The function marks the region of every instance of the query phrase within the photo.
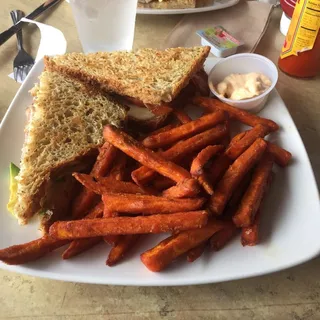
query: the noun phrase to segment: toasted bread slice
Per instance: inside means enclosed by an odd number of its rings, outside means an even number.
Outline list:
[[[148,49],[141,49],[135,52],[128,52],[124,51],[114,52],[102,52],[86,54],[78,53],[71,53],[59,56],[51,57],[45,57],[45,64],[47,69],[65,74],[102,89],[108,92],[112,92],[120,95],[136,98],[147,104],[159,105],[163,102],[171,102],[188,83],[191,78],[202,68],[204,62],[210,51],[210,47],[195,47],[191,48],[172,48],[164,50]]]
[[[157,0],[146,3],[139,2],[138,4],[138,8],[143,8],[162,9],[178,9],[195,8],[197,0],[168,0],[160,1]]]
[[[97,153],[97,148],[104,143],[102,133],[104,124],[112,123],[117,126],[121,126],[126,116],[126,108],[115,102],[111,98],[89,90],[80,82],[66,77],[56,72],[44,71],[40,77],[40,83],[33,88],[31,92],[34,97],[31,116],[26,127],[26,135],[22,153],[19,176],[17,176],[18,184],[17,194],[18,198],[15,208],[15,213],[21,224],[25,224],[35,213],[44,209],[46,192],[52,187],[50,182],[61,179],[66,173],[85,169],[90,166],[92,157]]]

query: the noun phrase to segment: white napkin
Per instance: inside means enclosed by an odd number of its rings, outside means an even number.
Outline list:
[[[190,47],[200,45],[201,39],[196,33],[197,30],[203,29],[214,26],[221,25],[237,39],[244,42],[243,46],[239,48],[238,53],[245,52],[254,52],[268,26],[273,6],[269,4],[256,1],[241,1],[236,6],[220,10],[208,12],[185,15],[169,34],[166,39],[163,46],[164,48],[173,47]]]
[[[35,60],[36,62],[46,55],[50,55],[65,54],[67,46],[67,42],[62,32],[58,29],[48,25],[38,22],[24,18],[20,19],[26,22],[35,24],[40,30],[41,37],[39,46]],[[14,80],[13,72],[8,76]],[[16,82],[22,83],[21,78]]]

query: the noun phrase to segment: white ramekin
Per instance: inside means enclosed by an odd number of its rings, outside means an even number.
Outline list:
[[[269,94],[274,88],[278,79],[278,70],[274,63],[266,57],[257,54],[247,53],[237,54],[220,60],[212,69],[209,74],[208,82],[211,92],[220,100],[235,107],[251,112],[256,113],[263,109]],[[215,89],[216,85],[221,82],[224,78],[233,73],[247,74],[245,73],[256,72],[266,75],[270,80],[272,84],[267,90],[260,95],[249,99],[241,100],[233,100],[220,96]]]

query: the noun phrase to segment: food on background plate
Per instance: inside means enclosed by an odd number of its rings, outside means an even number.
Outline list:
[[[32,91],[37,93],[33,108],[42,106],[41,118],[35,111],[27,128],[26,143],[34,136],[35,124],[42,128],[35,120],[39,118],[47,123],[42,125],[49,131],[42,135],[47,139],[50,134],[55,145],[43,143],[32,147],[29,155],[35,158],[33,164],[43,160],[36,149],[47,151],[47,158],[54,159],[53,167],[48,167],[42,182],[46,187],[42,196],[59,208],[59,213],[42,223],[42,229],[48,233],[38,240],[0,250],[0,260],[9,264],[21,264],[36,260],[58,248],[68,245],[62,255],[62,259],[69,259],[90,249],[98,243],[113,246],[105,263],[111,267],[124,259],[138,240],[148,242],[148,233],[171,233],[172,235],[141,255],[142,262],[152,271],[161,271],[175,259],[186,253],[189,263],[198,259],[209,245],[215,250],[222,249],[242,229],[242,245],[255,245],[259,243],[259,227],[261,204],[269,186],[273,161],[283,166],[287,165],[292,155],[285,150],[264,140],[265,136],[278,129],[278,125],[272,121],[237,109],[218,100],[196,95],[207,92],[202,71],[203,55],[207,55],[207,49],[194,48],[190,49],[179,48],[164,51],[152,50],[140,50],[141,55],[149,58],[152,51],[157,73],[143,77],[140,84],[132,70],[138,69],[137,74],[141,75],[141,65],[152,71],[151,66],[144,64],[130,65],[134,53],[84,55],[78,54],[47,58],[46,63],[52,67],[42,73],[39,85]],[[127,109],[113,100],[119,98],[147,108],[156,114],[169,110],[171,115],[155,121],[152,126],[130,127],[130,121],[120,130]],[[103,55],[106,68],[91,82],[88,74],[93,71],[92,64],[85,66]],[[182,109],[191,101],[205,112],[199,119],[192,120]],[[107,75],[122,84],[113,99],[106,96]],[[107,74],[107,67],[118,60],[119,56],[128,58],[122,65],[124,72],[120,75]],[[239,121],[254,128],[240,133],[230,139],[230,125],[235,121]],[[44,84],[43,77],[52,79],[56,92],[61,93],[67,87],[67,99],[48,90],[39,92]],[[160,87],[146,88],[142,82],[153,83],[161,69],[158,63],[163,65]],[[77,165],[59,167],[60,160],[64,162],[70,153],[77,158]],[[129,79],[138,90],[132,98],[125,92]],[[118,113],[123,112],[123,117],[117,117],[120,123],[109,124],[114,116],[111,104]],[[190,65],[178,73],[178,79],[172,76],[180,62]],[[87,146],[94,150],[90,159],[80,157]],[[149,105],[142,100],[151,97],[160,103]],[[246,217],[246,223],[234,223],[237,216]],[[65,132],[54,131],[48,125],[66,128]],[[170,95],[164,95],[163,87],[170,88]],[[52,117],[44,117],[51,109],[55,111]],[[41,142],[42,136],[37,136],[37,141],[31,140],[34,144]],[[108,119],[101,118],[105,113],[111,112]],[[80,128],[86,129],[86,124],[92,128],[77,133]],[[31,194],[30,199],[43,205],[37,197],[33,199]],[[94,102],[97,97],[106,104]],[[163,81],[167,75],[168,84],[164,85]],[[163,104],[163,97],[171,100]],[[95,65],[103,66],[100,60]],[[92,115],[97,115],[93,124]]]
[[[268,77],[261,73],[252,72],[247,74],[231,74],[223,79],[221,82],[216,85],[216,90],[219,95],[226,98],[233,100],[243,100],[252,98],[261,94],[267,90],[272,84]]]
[[[143,8],[162,9],[178,9],[195,8],[197,0],[138,0],[138,8]]]
[[[208,6],[214,4],[214,0],[138,0],[138,8],[142,8],[163,9],[181,9],[196,8]]]

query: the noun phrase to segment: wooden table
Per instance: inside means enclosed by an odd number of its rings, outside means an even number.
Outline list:
[[[26,320],[41,319],[47,320],[56,319],[81,319],[89,320],[110,319],[114,320],[123,319],[237,319],[245,320],[250,319],[260,320],[265,319],[320,319],[320,282],[319,277],[320,259],[316,258],[312,261],[291,269],[270,275],[218,284],[166,288],[158,287],[126,287],[93,285],[62,282],[30,277],[4,271],[0,271],[0,319],[22,319]],[[277,87],[298,127],[308,152],[318,180],[320,179],[320,154],[318,150],[320,134],[320,112],[319,99],[320,79],[304,80],[296,80],[281,73]],[[181,18],[180,16],[137,16],[135,47],[157,47],[164,39],[167,34]],[[12,71],[12,61],[15,54],[15,38],[0,47],[1,72],[0,119],[2,118],[19,85],[6,76]],[[68,3],[62,3],[49,13],[42,16],[38,20],[52,25],[62,30],[68,41],[68,51],[81,51]],[[283,42],[283,36],[279,33],[280,8],[273,12],[270,26],[257,51],[276,62]],[[9,11],[18,8],[28,13],[39,4],[37,0],[20,1],[13,0],[1,2],[0,31],[11,25]],[[24,32],[26,48],[34,55],[39,39],[38,29],[31,27]]]

